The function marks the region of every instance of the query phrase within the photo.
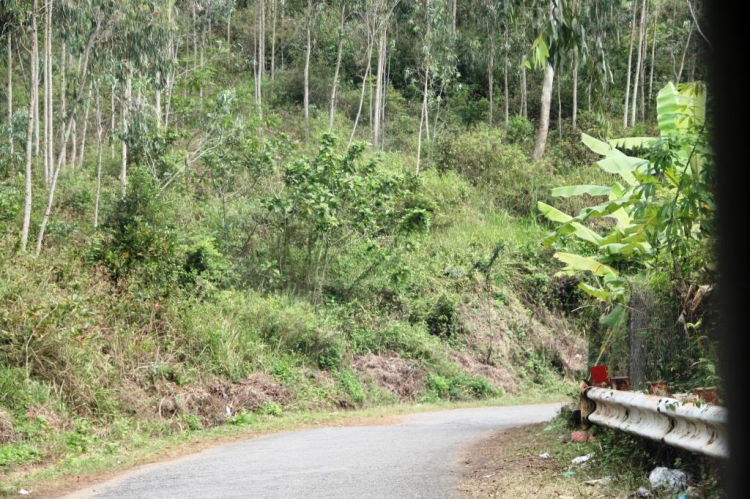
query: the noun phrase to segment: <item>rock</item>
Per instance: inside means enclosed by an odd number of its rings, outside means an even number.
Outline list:
[[[641,487],[634,493],[634,497],[640,499],[647,498],[651,497],[651,492],[647,489],[645,487]]]
[[[682,471],[674,469],[670,469],[665,467],[657,467],[649,474],[649,481],[653,489],[668,493],[677,493],[686,490],[688,487],[688,476]]]
[[[600,479],[596,479],[590,480],[583,482],[587,485],[592,486],[603,486],[608,484],[611,482],[612,478],[611,476],[607,476]]]
[[[550,457],[551,457],[549,453],[544,453],[539,455],[539,458],[544,459],[550,459]]]
[[[577,457],[572,460],[573,465],[574,464],[582,464],[586,462],[594,456],[594,452],[586,455]]]

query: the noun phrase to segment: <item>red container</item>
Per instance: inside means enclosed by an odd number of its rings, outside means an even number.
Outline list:
[[[591,373],[591,385],[599,387],[609,385],[610,381],[608,370],[608,366],[604,365],[599,365],[597,366],[593,366],[590,371]]]

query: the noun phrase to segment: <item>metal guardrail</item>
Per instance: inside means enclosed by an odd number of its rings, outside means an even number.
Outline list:
[[[724,407],[708,404],[685,403],[673,398],[599,387],[588,387],[582,393],[584,398],[593,403],[595,407],[589,409],[588,415],[582,414],[591,423],[624,431],[662,442],[669,445],[716,458],[728,458],[728,440],[726,436],[727,411]]]

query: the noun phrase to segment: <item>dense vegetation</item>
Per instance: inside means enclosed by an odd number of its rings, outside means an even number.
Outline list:
[[[247,420],[257,413],[361,407],[408,401],[460,400],[562,391],[593,362],[608,362],[619,375],[635,368],[642,379],[666,378],[679,389],[714,384],[714,327],[709,300],[716,277],[712,262],[712,166],[703,101],[710,94],[700,82],[706,45],[699,23],[700,6],[674,0],[521,2],[484,0],[240,1],[228,0],[2,0],[2,53],[8,79],[0,146],[0,474],[29,463],[133,443],[138,439]],[[649,326],[634,326],[634,311],[649,316]],[[562,274],[553,254],[570,266]]]

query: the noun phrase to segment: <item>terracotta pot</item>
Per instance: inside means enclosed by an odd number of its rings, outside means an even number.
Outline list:
[[[701,400],[707,403],[714,404],[718,402],[719,395],[716,387],[696,387],[694,392]]]
[[[631,390],[631,386],[629,377],[612,377],[611,380],[613,388],[617,390],[629,391]]]
[[[646,382],[648,393],[654,395],[665,396],[669,395],[668,390],[668,383],[665,381],[657,381],[655,382]]]

